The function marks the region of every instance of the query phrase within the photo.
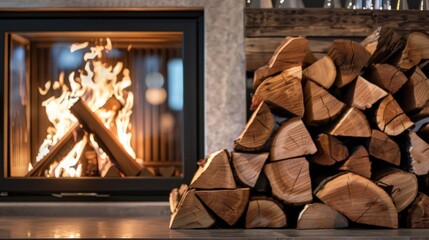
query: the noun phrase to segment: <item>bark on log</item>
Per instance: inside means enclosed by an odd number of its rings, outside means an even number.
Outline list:
[[[311,81],[307,81],[305,85],[304,91],[305,107],[305,122],[310,125],[316,125],[330,121],[338,116],[344,108],[345,104],[340,101],[333,96],[326,90],[319,86],[315,83]]]
[[[339,140],[335,137],[327,134],[322,133],[317,136],[315,143],[317,147],[317,153],[313,157],[313,161],[318,164],[328,166],[333,165],[346,159],[349,155],[347,147]]]
[[[403,111],[391,94],[389,94],[381,101],[376,113],[376,121],[378,126],[380,130],[391,136],[396,136],[400,134],[413,125],[413,123]]]
[[[369,158],[369,154],[364,146],[360,145],[356,149],[351,155],[344,163],[343,165],[339,167],[339,170],[343,170],[352,172],[367,178],[370,179],[371,177],[371,163]]]
[[[287,223],[286,215],[283,210],[278,203],[273,200],[267,198],[265,199],[259,199],[255,198],[250,200],[246,215],[246,219],[245,226],[247,228],[281,228],[286,227]]]
[[[251,110],[256,110],[261,101],[265,101],[278,107],[284,111],[302,117],[304,114],[304,108],[303,93],[301,84],[302,74],[302,70],[300,66],[291,68],[284,71],[280,74],[273,77],[267,79],[262,83],[258,87],[256,90],[252,100]]]
[[[337,69],[337,77],[335,83],[336,87],[342,87],[346,85],[355,79],[360,73],[363,68],[367,65],[371,55],[363,46],[358,43],[348,40],[334,40],[332,45],[329,49],[327,55],[333,60],[335,65]]]
[[[169,201],[170,209],[171,213],[174,213],[181,199],[188,190],[189,188],[186,184],[182,184],[179,188],[175,188],[170,192],[169,197]]]
[[[411,204],[417,195],[418,191],[418,184],[416,176],[412,173],[406,172],[396,168],[383,168],[383,169],[373,174],[373,178],[376,184],[381,187],[387,189],[387,191],[391,196],[394,202],[398,212],[400,212],[406,208],[407,206]]]
[[[309,165],[307,161],[303,156],[299,158],[289,159],[266,164],[264,168],[264,172],[268,179],[269,180],[273,195],[287,204],[298,205],[303,205],[312,201],[311,182],[309,171]]]
[[[261,102],[252,115],[239,137],[235,140],[234,145],[234,150],[251,151],[256,151],[264,147],[265,144],[269,138],[272,131],[274,127],[274,118],[268,106],[263,102]]]
[[[94,133],[97,141],[101,146],[103,150],[107,153],[111,161],[115,163],[116,167],[123,173],[127,176],[136,176],[141,172],[141,168],[137,162],[128,153],[112,132],[106,128],[99,118],[92,111],[82,99],[78,99],[70,109],[72,113],[79,121],[84,127],[87,131]]]
[[[348,221],[346,217],[337,211],[330,207],[322,203],[313,203],[305,205],[304,209],[300,212],[297,223],[297,229],[327,229],[348,228]]]
[[[366,79],[387,91],[393,94],[397,92],[407,81],[407,78],[402,71],[391,65],[387,64],[375,64],[366,71]]]
[[[429,144],[420,138],[415,132],[410,130],[408,133],[409,142],[406,150],[408,155],[410,170],[412,172],[419,176],[429,174]]]
[[[337,136],[360,137],[371,137],[371,130],[368,122],[364,114],[358,109],[354,107],[350,107],[333,126],[329,132],[330,135]]]
[[[380,131],[373,129],[368,148],[369,150],[369,154],[374,157],[392,164],[398,166],[400,165],[401,155],[400,149],[396,142],[391,139],[384,133]]]
[[[324,56],[311,65],[303,70],[303,77],[304,77],[313,81],[317,83],[326,89],[328,89],[332,86],[335,81],[337,73],[336,68],[332,59],[328,56]]]
[[[190,188],[205,189],[235,189],[236,187],[229,161],[229,153],[224,149],[211,154],[207,159],[204,165],[199,167],[192,180],[190,184]]]
[[[172,215],[170,221],[169,229],[186,228],[191,228],[189,229],[198,228],[208,228],[212,226],[215,222],[214,218],[210,215],[202,204],[198,199],[195,194],[195,190],[188,190],[181,199],[177,206],[175,211]]]
[[[390,28],[384,27],[378,27],[375,31],[362,41],[361,43],[364,47],[371,55],[369,62],[369,64],[374,63],[374,64],[379,63],[384,63],[388,61],[391,57],[395,55],[396,52],[400,50],[402,45],[401,36]]]
[[[356,80],[352,83],[351,83],[346,95],[348,105],[355,107],[361,110],[364,110],[372,107],[372,105],[382,98],[386,96],[388,93],[376,85],[371,83],[359,75]]]
[[[308,40],[303,37],[286,37],[282,42],[277,48],[274,53],[269,62],[268,65],[263,66],[255,71],[254,75],[253,86],[254,89],[257,89],[262,82],[267,78],[283,71],[290,68],[301,66],[304,58],[306,54],[308,46]]]
[[[402,108],[405,112],[409,112],[414,111],[421,109],[425,106],[429,99],[429,81],[425,75],[420,69],[421,68],[416,67],[410,75],[408,79],[409,79],[404,85],[399,92],[400,96],[398,99]]]
[[[423,193],[419,193],[418,195],[413,202],[407,212],[407,227],[410,228],[429,228],[429,197]]]
[[[314,154],[317,150],[309,133],[301,119],[296,117],[286,121],[279,128],[273,138],[271,142],[270,151],[270,160],[275,161],[310,154]]]
[[[232,152],[231,157],[232,162],[234,171],[237,177],[239,182],[248,187],[254,187],[258,179],[264,165],[264,164],[268,158],[269,153],[252,154],[248,153]]]
[[[398,63],[398,66],[403,69],[409,69],[419,64],[422,59],[429,59],[429,37],[427,34],[420,32],[413,32],[408,35],[406,44]]]
[[[354,173],[347,173],[328,179],[322,183],[315,192],[316,196],[323,202],[346,216],[352,221],[359,223],[372,225],[391,228],[398,228],[398,214],[395,206],[390,196],[385,191],[369,180]]]
[[[242,215],[245,209],[248,204],[250,192],[248,188],[239,188],[241,189],[225,190],[214,190],[196,191],[197,197],[210,209],[218,216],[226,222],[230,226],[234,225]]]

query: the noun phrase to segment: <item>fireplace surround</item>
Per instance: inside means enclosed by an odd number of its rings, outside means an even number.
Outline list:
[[[213,45],[219,34],[226,34],[225,38],[231,38],[235,34],[218,26],[221,21],[216,20],[208,24],[207,19],[212,17],[216,11],[225,9],[228,4],[224,3],[217,7],[203,1],[197,3],[187,2],[188,6],[184,7],[174,1],[162,1],[155,3],[148,1],[140,1],[126,4],[125,8],[110,7],[114,6],[108,0],[102,4],[98,3],[61,3],[53,8],[46,9],[47,5],[41,1],[37,3],[5,4],[12,9],[3,8],[2,18],[5,22],[11,19],[22,18],[29,20],[31,16],[43,21],[58,18],[66,22],[67,19],[93,19],[102,19],[99,26],[105,26],[101,22],[110,17],[119,18],[146,18],[159,19],[163,17],[169,19],[180,18],[184,21],[191,21],[193,17],[199,19],[191,31],[197,32],[197,39],[186,42],[190,35],[186,36],[188,30],[179,29],[177,30],[185,32],[184,48],[189,50],[192,45],[197,43],[202,44],[203,34],[205,43],[202,48],[193,53],[198,60],[195,64],[196,75],[199,81],[203,80],[204,84],[196,82],[189,94],[185,96],[185,102],[195,103],[195,107],[183,115],[191,121],[185,121],[184,158],[184,171],[182,177],[157,179],[150,178],[142,179],[137,178],[125,179],[32,179],[6,178],[8,165],[3,167],[2,189],[3,195],[9,195],[32,192],[37,193],[78,193],[93,194],[108,193],[108,195],[138,195],[152,198],[156,196],[165,195],[170,188],[189,180],[195,170],[195,160],[204,156],[205,153],[217,148],[220,142],[225,142],[224,137],[230,138],[236,134],[226,132],[237,131],[235,126],[241,125],[240,121],[244,119],[244,104],[236,102],[244,101],[244,92],[240,92],[243,87],[234,87],[238,81],[229,81],[225,76],[232,75],[242,75],[242,72],[231,69],[232,64],[228,66],[215,56],[223,57],[227,54],[226,50],[231,44],[221,46]],[[237,54],[227,61],[237,62],[236,67],[243,69],[243,54],[236,49]],[[124,31],[123,26],[127,26],[125,30],[136,28],[137,24],[116,23],[115,26]],[[68,24],[50,25],[50,31],[56,31]],[[214,91],[219,91],[225,96],[214,98]],[[145,25],[140,23],[140,30],[153,30]],[[229,85],[239,91],[233,91],[221,89]],[[91,25],[83,24],[81,28],[85,30],[91,30]],[[220,105],[231,105],[226,109],[213,108]],[[213,62],[217,69],[223,67],[224,72],[214,71]],[[222,117],[225,111],[236,113]],[[214,121],[220,118],[225,118],[229,121]],[[37,22],[31,21],[34,26],[39,26]],[[3,151],[6,160],[8,151]],[[34,6],[40,7],[40,9],[28,8]],[[223,125],[229,125],[225,129],[221,129]],[[235,108],[236,105],[241,105],[239,109]],[[218,133],[217,128],[224,130]],[[207,26],[212,27],[207,31]],[[204,49],[204,57],[201,49]],[[108,27],[104,30],[109,31]],[[23,7],[18,9],[14,7]]]

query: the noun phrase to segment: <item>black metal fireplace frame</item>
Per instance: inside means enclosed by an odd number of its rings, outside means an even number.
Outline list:
[[[8,150],[7,146],[8,132],[5,108],[8,100],[3,96],[0,100],[0,109],[4,116],[0,120],[2,127],[0,131],[0,155],[4,164],[0,164],[0,196],[8,196],[2,199],[15,200],[19,199],[32,200],[58,200],[51,196],[62,196],[65,200],[76,199],[86,199],[93,197],[107,196],[109,200],[165,200],[172,187],[176,187],[183,183],[189,183],[196,169],[196,161],[204,155],[204,59],[204,22],[203,11],[193,10],[179,11],[175,10],[135,11],[115,11],[102,9],[82,11],[78,9],[67,10],[59,9],[54,11],[50,10],[6,11],[0,10],[0,53],[2,57],[0,65],[0,73],[3,77],[3,81],[0,85],[0,91],[4,93],[8,78],[6,69],[5,34],[9,32],[60,31],[178,31],[183,33],[184,91],[184,133],[183,140],[184,150],[183,177],[123,178],[107,178],[51,179],[34,177],[30,178],[7,178],[7,168]],[[76,196],[76,198],[68,198],[64,196]]]

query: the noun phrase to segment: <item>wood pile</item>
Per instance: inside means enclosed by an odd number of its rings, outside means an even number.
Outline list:
[[[304,37],[287,37],[275,51],[269,63],[256,70],[253,83],[254,91],[251,108],[254,112],[233,146],[234,151],[230,152],[224,149],[209,155],[200,165],[189,186],[183,186],[170,192],[170,202],[172,214],[170,228],[231,228],[280,228],[315,229],[376,226],[395,229],[399,227],[429,228],[429,175],[429,81],[426,76],[429,72],[429,36],[418,31],[402,37],[390,29],[380,27],[361,43],[345,40],[335,40],[326,55],[318,59],[313,56]]]

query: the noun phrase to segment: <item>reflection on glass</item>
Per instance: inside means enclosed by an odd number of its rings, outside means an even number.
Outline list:
[[[419,9],[422,10],[429,10],[429,0],[421,0],[420,3]]]
[[[325,0],[324,4],[324,8],[340,8],[342,7],[341,4],[340,0]]]
[[[303,8],[305,7],[302,0],[274,0],[274,7],[279,8]]]

